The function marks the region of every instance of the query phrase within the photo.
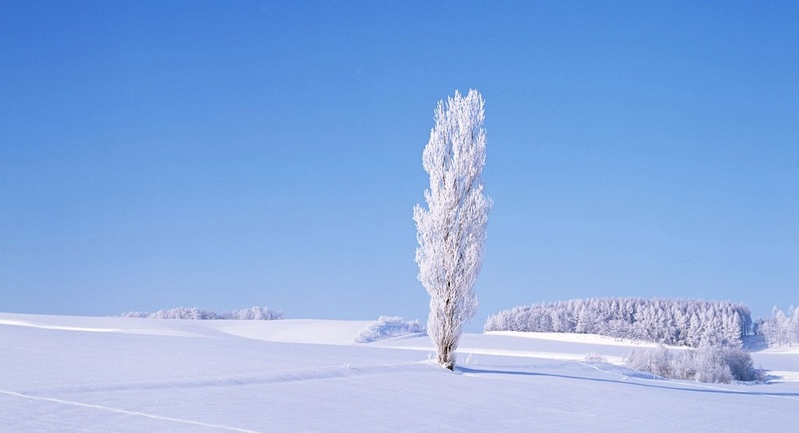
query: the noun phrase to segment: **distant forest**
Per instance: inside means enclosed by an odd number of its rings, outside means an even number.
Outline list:
[[[741,347],[744,336],[751,332],[753,323],[749,306],[724,301],[648,299],[630,298],[602,298],[580,299],[522,306],[502,311],[488,318],[484,327],[485,331],[512,331],[598,334],[618,338],[625,338],[660,342],[664,344],[695,347],[706,341],[727,346]]]
[[[754,324],[754,334],[764,336],[768,347],[789,347],[799,345],[799,308],[791,306],[787,313],[774,307],[771,317],[766,319],[758,319]]]
[[[217,313],[212,311],[195,308],[180,307],[160,310],[154,313],[140,312],[130,312],[119,315],[119,317],[132,318],[176,319],[203,320],[279,320],[284,318],[283,312],[278,310],[274,310],[267,307],[260,307],[256,306],[254,307]]]

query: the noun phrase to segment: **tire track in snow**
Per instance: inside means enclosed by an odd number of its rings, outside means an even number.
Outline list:
[[[181,380],[129,383],[123,383],[73,386],[23,390],[23,395],[36,396],[56,393],[61,394],[70,394],[100,392],[111,392],[140,390],[147,391],[203,388],[249,386],[319,380],[341,379],[356,376],[364,376],[382,374],[393,374],[403,371],[402,367],[417,364],[416,362],[405,363],[370,365],[360,365],[347,363],[343,365],[313,367],[278,371],[272,374],[252,376],[237,376],[210,378],[198,378]]]
[[[243,433],[265,433],[261,431],[228,426],[219,424],[214,424],[191,420],[158,415],[141,412],[109,407],[100,405],[84,403],[47,397],[34,396],[6,390],[0,390],[0,394],[31,400],[55,403],[72,406],[106,411],[119,414],[142,417],[164,421],[179,423],[214,429]]]

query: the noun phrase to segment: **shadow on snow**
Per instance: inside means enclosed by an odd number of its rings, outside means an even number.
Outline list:
[[[618,380],[549,373],[492,369],[484,369],[456,366],[454,370],[458,373],[476,376],[487,375],[494,375],[540,377],[547,377],[624,385],[659,389],[701,393],[776,397],[787,398],[799,398],[799,393],[795,392],[787,393],[752,391],[741,391],[717,388],[699,388],[689,387],[693,383],[684,381],[676,381],[665,379],[635,371],[630,371],[631,374],[624,375]],[[663,383],[645,383],[630,381],[626,379],[640,379],[654,381],[660,381]],[[715,384],[698,384],[694,386],[711,386]],[[615,373],[600,370],[610,375]]]

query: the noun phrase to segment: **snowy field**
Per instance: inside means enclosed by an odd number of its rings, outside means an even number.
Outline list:
[[[790,429],[799,414],[799,351],[766,351],[753,354],[755,365],[773,370],[771,383],[717,385],[662,380],[619,366],[620,356],[647,345],[594,336],[508,333],[466,334],[461,343],[456,372],[449,372],[427,361],[434,351],[427,336],[411,335],[360,345],[352,339],[371,322],[302,320],[262,321],[197,321],[0,314],[0,432],[236,432],[257,433],[306,432],[627,432],[756,432]],[[583,360],[588,352],[604,357],[611,363],[588,363]]]

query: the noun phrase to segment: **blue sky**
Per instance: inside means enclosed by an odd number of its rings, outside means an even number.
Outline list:
[[[372,319],[384,314],[426,319],[428,297],[416,277],[413,205],[422,201],[427,179],[420,162],[437,102],[458,90],[478,89],[486,99],[487,163],[484,172],[487,193],[494,199],[483,271],[476,287],[482,305],[471,329],[480,329],[487,315],[518,305],[580,297],[630,296],[744,301],[758,317],[799,302],[799,79],[799,7],[793,2],[526,2],[84,1],[0,1],[0,311],[95,316],[183,306],[220,310],[265,305],[284,310],[290,318]]]

